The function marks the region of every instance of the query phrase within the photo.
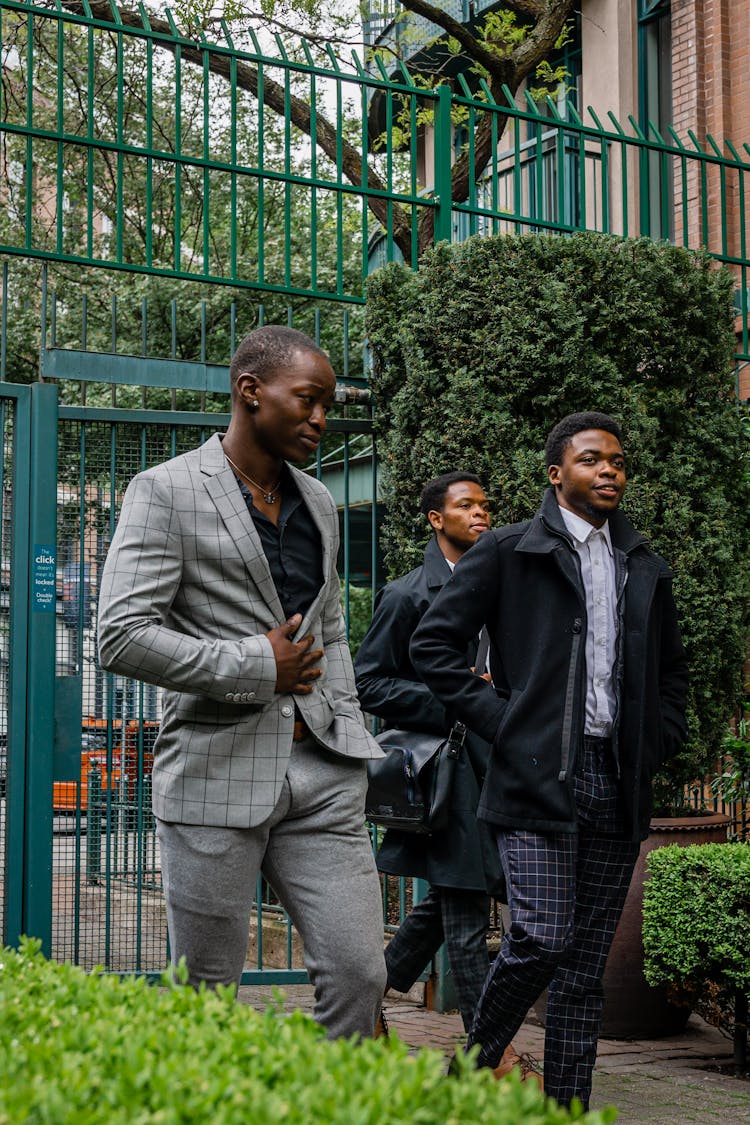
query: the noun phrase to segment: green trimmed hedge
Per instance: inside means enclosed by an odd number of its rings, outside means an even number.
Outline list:
[[[463,1064],[460,1078],[444,1078],[444,1060],[438,1051],[423,1049],[413,1056],[399,1040],[328,1042],[319,1026],[299,1011],[286,1017],[272,1007],[263,1014],[233,1001],[230,991],[197,993],[186,987],[151,988],[142,978],[125,980],[46,961],[38,952],[38,943],[27,941],[20,952],[3,949],[0,976],[0,1125],[183,1125],[234,1125],[286,1123],[290,1125],[459,1125],[519,1125],[560,1125],[573,1120],[602,1125],[615,1120],[617,1111],[569,1112],[543,1097],[534,1084],[512,1079],[497,1083],[487,1071],[476,1072]]]
[[[743,843],[719,843],[682,847],[672,845],[654,850],[647,858],[648,879],[645,884],[643,914],[644,973],[651,985],[668,985],[673,996],[689,1005],[704,993],[706,984],[713,983],[728,990],[739,990],[750,997],[750,845]]]
[[[542,453],[547,432],[567,413],[591,408],[611,413],[623,423],[630,481],[623,508],[675,570],[675,590],[691,669],[690,748],[670,766],[657,800],[665,807],[688,784],[714,771],[727,721],[742,694],[741,672],[747,650],[750,613],[750,486],[747,445],[735,392],[732,278],[706,255],[659,243],[592,234],[568,237],[542,235],[475,237],[456,245],[441,244],[427,253],[418,274],[395,264],[374,273],[368,283],[367,329],[374,360],[372,384],[377,404],[376,425],[386,510],[382,541],[391,574],[402,574],[420,561],[427,530],[417,508],[422,483],[439,473],[458,468],[479,473],[493,500],[496,526],[531,517],[547,484]]]

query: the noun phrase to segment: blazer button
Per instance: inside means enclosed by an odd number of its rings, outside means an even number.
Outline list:
[[[242,701],[242,697],[241,693],[234,693],[233,697],[233,702],[238,703]]]
[[[281,714],[285,717],[291,717],[293,713],[293,708],[288,705],[284,705],[281,709]]]
[[[255,698],[256,693],[251,691],[247,693],[247,699],[250,700],[256,699]]]
[[[233,693],[229,692],[225,694],[225,701],[232,702],[233,700]]]

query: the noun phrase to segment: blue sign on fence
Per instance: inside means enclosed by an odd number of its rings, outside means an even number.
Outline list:
[[[35,545],[33,549],[32,562],[32,603],[34,611],[54,613],[56,608],[56,558],[54,546],[42,545]]]

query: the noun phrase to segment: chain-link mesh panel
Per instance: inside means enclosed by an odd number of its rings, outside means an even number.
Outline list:
[[[113,971],[159,971],[167,962],[167,938],[159,856],[150,796],[150,772],[161,713],[160,689],[102,671],[96,657],[96,605],[101,572],[127,483],[137,472],[199,445],[211,431],[195,425],[65,421],[59,429],[58,546],[63,585],[62,608],[57,631],[57,674],[82,678],[81,773],[73,780],[54,782],[53,956],[89,967],[100,964]],[[302,968],[301,944],[287,916],[263,879],[259,880],[248,945],[249,970]]]
[[[153,425],[127,423],[63,421],[59,430],[58,545],[62,584],[62,614],[58,616],[56,674],[81,677],[82,693],[80,774],[73,780],[57,780],[54,785],[53,955],[89,967],[98,963],[114,971],[151,971],[163,968],[167,959],[167,940],[159,858],[150,799],[150,771],[161,712],[159,688],[103,673],[96,658],[96,606],[101,572],[127,482],[139,471],[200,444],[205,435],[199,426]]]

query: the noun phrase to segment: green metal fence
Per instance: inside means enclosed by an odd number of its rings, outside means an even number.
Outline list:
[[[169,10],[158,16],[93,0],[67,7],[0,0],[0,257],[0,412],[3,454],[0,488],[0,755],[7,744],[7,797],[0,805],[4,880],[0,903],[4,938],[37,932],[54,955],[125,971],[151,971],[163,966],[165,937],[147,782],[150,749],[159,716],[158,692],[102,674],[95,660],[93,628],[98,574],[126,481],[136,471],[193,444],[226,419],[226,366],[237,339],[257,323],[283,321],[308,332],[329,350],[344,390],[316,465],[341,508],[344,601],[349,610],[350,582],[374,586],[378,579],[376,482],[363,321],[364,282],[372,265],[399,257],[417,269],[422,251],[435,241],[485,233],[590,230],[663,238],[707,251],[737,279],[737,370],[749,363],[747,219],[750,146],[660,133],[559,103],[495,102],[484,84],[422,89],[404,69],[389,75],[381,63],[341,62],[329,47],[275,40],[235,42],[226,23],[218,43],[180,30]],[[268,971],[274,941],[282,979],[300,979],[295,938],[266,887],[260,886],[250,974]],[[489,132],[491,159],[460,191],[454,175],[457,156],[474,163],[481,131]],[[408,906],[411,887],[385,885],[384,907],[394,926]]]

